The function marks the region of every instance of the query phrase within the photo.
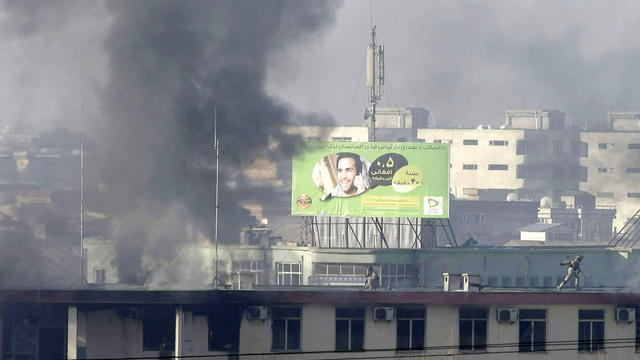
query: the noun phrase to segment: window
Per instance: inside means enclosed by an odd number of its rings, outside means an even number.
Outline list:
[[[515,286],[519,288],[524,288],[525,286],[525,277],[523,276],[517,276],[515,279]]]
[[[272,349],[278,351],[283,351],[300,350],[300,341],[301,337],[300,333],[301,327],[301,308],[296,308],[289,307],[285,308],[272,308]]]
[[[511,287],[511,277],[502,277],[502,287]]]
[[[366,269],[366,265],[344,264],[337,264],[315,263],[314,266],[314,275],[337,276],[364,276]],[[374,266],[374,270],[379,273],[380,271],[379,267]]]
[[[537,276],[533,276],[529,278],[529,287],[532,288],[537,288],[539,286],[538,281],[539,283],[539,278]]]
[[[599,143],[598,145],[598,149],[606,149],[608,148],[608,144],[606,143]]]
[[[464,139],[463,141],[463,145],[478,145],[478,140],[474,139]]]
[[[477,164],[463,164],[463,170],[477,170],[478,167]]]
[[[433,143],[443,143],[443,140],[439,139],[435,139],[434,138]]]
[[[525,179],[529,177],[529,171],[530,167],[526,165],[520,164],[518,164],[516,168],[516,178],[521,179]]]
[[[489,276],[488,279],[488,285],[491,287],[496,287],[498,284],[498,278],[495,276]]]
[[[538,310],[520,309],[519,314],[519,352],[525,352],[546,351],[546,310]]]
[[[550,288],[554,286],[552,282],[553,282],[552,277],[550,276],[545,276],[543,279],[543,287],[548,288]]]
[[[640,193],[636,192],[632,192],[634,193],[627,193],[627,197],[630,198],[640,198]]]
[[[412,287],[414,284],[414,276],[413,265],[409,264],[383,264],[381,268],[381,285],[383,288]]]
[[[508,146],[508,141],[506,140],[490,140],[489,143],[490,146]]]
[[[352,138],[350,137],[332,137],[332,141],[337,142],[351,142],[352,140]]]
[[[488,309],[460,309],[459,316],[460,317],[459,324],[459,349],[462,351],[470,351],[487,350],[487,321]]]
[[[143,350],[146,351],[160,350],[164,345],[167,350],[173,350],[175,340],[175,316],[174,309],[169,306],[148,306],[143,309]]]
[[[597,192],[597,197],[602,198],[612,198],[614,197],[614,193],[612,192]]]
[[[364,347],[364,324],[365,308],[336,308],[336,351],[361,351]]]
[[[488,170],[508,170],[508,165],[506,164],[489,164],[488,166]]]
[[[96,268],[94,271],[94,282],[97,284],[105,284],[106,282],[106,270],[104,269],[100,269]]]
[[[553,144],[553,155],[563,155],[563,145],[564,145],[562,141],[554,141]]]
[[[587,155],[587,143],[585,143],[578,141],[572,141],[570,145],[570,154],[574,156],[586,157]]]
[[[640,168],[627,168],[627,173],[640,173]]]
[[[209,351],[229,351],[236,352],[239,350],[240,328],[242,317],[242,308],[226,304],[228,305],[217,305],[209,311],[208,318],[208,347]]]
[[[264,268],[265,264],[264,261],[232,261],[232,271],[233,289],[248,289],[255,285],[264,285]]]
[[[578,351],[585,351],[587,352],[604,351],[604,310],[579,310],[578,313],[579,320]]]
[[[640,307],[636,307],[635,318],[635,346],[636,352],[640,352]]]
[[[629,143],[628,145],[628,149],[632,150],[636,150],[640,149],[640,143]]]
[[[425,309],[407,309],[399,308],[397,311],[397,343],[396,348],[399,350],[419,350],[424,348],[425,328]]]
[[[301,265],[298,263],[291,263],[293,264],[285,263],[276,263],[277,271],[277,284],[287,286],[299,286],[301,278]]]
[[[525,141],[521,140],[517,140],[516,147],[516,155],[529,155],[532,153],[531,144],[530,144]]]
[[[598,173],[606,173],[608,169],[609,168],[598,168]]]
[[[473,214],[473,222],[476,223],[481,223],[485,221],[485,214],[483,213],[477,213]]]

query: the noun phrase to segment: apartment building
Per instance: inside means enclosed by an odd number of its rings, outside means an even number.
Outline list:
[[[388,291],[297,289],[228,292],[224,290],[188,291],[95,290],[91,291],[8,290],[0,292],[2,327],[1,346],[3,359],[60,359],[186,357],[198,359],[233,356],[242,359],[340,359],[393,357],[412,358],[447,356],[463,359],[565,359],[569,358],[628,359],[640,358],[638,317],[640,298],[639,294],[610,292],[466,291]]]
[[[611,113],[611,128],[607,131],[581,131],[581,141],[588,145],[588,156],[581,159],[581,166],[586,169],[588,176],[580,183],[580,189],[596,195],[597,199],[597,204],[615,206],[618,214],[614,226],[619,230],[628,219],[634,215],[640,208],[640,129],[638,117],[640,113]]]

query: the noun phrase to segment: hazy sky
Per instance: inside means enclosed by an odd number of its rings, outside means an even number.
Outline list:
[[[596,121],[610,108],[637,109],[639,102],[637,65],[640,61],[640,23],[635,20],[640,3],[631,1],[421,1],[373,0],[373,21],[377,25],[379,42],[385,46],[387,80],[381,105],[422,106],[432,111],[432,120],[439,126],[472,126],[482,123],[499,124],[506,108],[553,108],[565,111],[573,125],[583,125],[585,120]],[[27,124],[38,127],[65,124],[92,130],[94,122],[106,116],[101,109],[100,94],[109,77],[104,41],[114,17],[102,2],[71,2],[62,15],[56,10],[61,2],[51,2],[34,13],[26,10],[33,1],[0,1],[0,100],[3,124]],[[304,112],[317,112],[333,116],[338,123],[361,124],[362,109],[366,104],[366,90],[364,86],[364,57],[370,31],[370,1],[347,1],[337,8],[336,21],[290,48],[273,51],[265,83],[268,93]]]
[[[501,124],[504,110],[510,108],[549,108],[564,111],[573,125],[584,125],[585,120],[595,122],[610,109],[638,109],[640,93],[636,84],[640,78],[637,66],[640,62],[640,23],[636,19],[640,3],[632,1],[421,1],[373,0],[373,20],[377,28],[379,42],[385,46],[387,80],[382,105],[427,107],[432,113],[432,119],[439,126],[474,126],[480,124]],[[330,113],[338,123],[360,124],[367,97],[364,81],[365,50],[368,44],[371,13],[369,1],[348,1],[338,10],[336,24],[316,39],[296,46],[288,51],[287,55],[273,60],[267,86],[270,93],[294,104],[301,110]]]

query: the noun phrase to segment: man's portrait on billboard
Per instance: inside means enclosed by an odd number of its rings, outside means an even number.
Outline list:
[[[361,194],[370,187],[368,176],[368,171],[370,164],[368,160],[357,154],[349,152],[342,152],[326,156],[319,161],[315,166],[313,170],[313,179],[316,186],[323,191],[323,200],[333,197],[349,197]]]

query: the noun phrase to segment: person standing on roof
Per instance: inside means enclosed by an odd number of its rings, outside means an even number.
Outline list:
[[[575,280],[575,288],[578,289],[579,287],[579,277],[582,271],[580,268],[580,264],[583,257],[582,255],[577,255],[576,257],[570,260],[568,259],[565,260],[560,264],[568,266],[567,274],[564,280],[557,286],[557,290],[560,291],[573,277]]]

